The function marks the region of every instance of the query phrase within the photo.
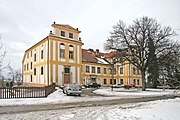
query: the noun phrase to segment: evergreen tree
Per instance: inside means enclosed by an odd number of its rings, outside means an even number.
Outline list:
[[[150,37],[149,36],[148,46],[149,50],[148,59],[148,63],[149,63],[147,68],[148,76],[148,82],[151,87],[156,88],[157,88],[157,82],[159,75],[159,70],[157,56],[155,54],[155,48],[153,39]]]

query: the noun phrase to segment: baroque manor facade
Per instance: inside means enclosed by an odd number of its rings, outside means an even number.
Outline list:
[[[127,62],[126,60],[124,65],[119,64],[121,63],[116,63],[114,69],[114,74],[111,73],[111,68],[109,63],[112,59],[115,53],[116,52],[104,53],[100,52],[97,48],[96,50],[90,49],[82,49],[83,44],[79,36],[80,31],[68,25],[60,24],[56,24],[55,21],[52,25],[54,30],[45,38],[25,51],[22,63],[23,67],[23,72],[22,76],[23,80],[23,84],[26,86],[46,86],[55,83],[59,86],[70,83],[76,83],[80,85],[87,84],[94,82],[101,84],[103,86],[109,86],[113,84],[133,84],[141,86],[141,76],[139,70],[135,67]]]

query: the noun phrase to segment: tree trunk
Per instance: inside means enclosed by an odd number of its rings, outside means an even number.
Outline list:
[[[146,85],[145,82],[146,84],[145,79],[145,71],[141,71],[142,79],[142,91],[145,91],[146,89]]]
[[[153,88],[157,88],[157,80],[155,78],[153,81]]]

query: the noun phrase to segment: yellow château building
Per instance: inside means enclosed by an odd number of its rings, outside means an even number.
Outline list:
[[[26,86],[46,86],[55,83],[59,86],[70,83],[76,83],[81,85],[90,83],[95,82],[100,84],[104,86],[108,86],[114,84],[130,84],[141,85],[141,77],[140,73],[138,69],[126,61],[125,60],[125,64],[116,63],[114,67],[114,74],[112,74],[111,68],[109,63],[112,59],[115,53],[116,52],[104,53],[100,52],[97,48],[96,50],[90,49],[82,49],[83,44],[79,35],[80,31],[68,25],[60,24],[56,24],[55,21],[52,25],[53,29],[47,37],[40,41],[36,44],[26,50],[22,62],[23,68],[23,72],[22,76],[23,80],[23,84]]]

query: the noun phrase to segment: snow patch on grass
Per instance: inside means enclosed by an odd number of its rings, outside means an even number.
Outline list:
[[[113,96],[128,97],[141,97],[148,96],[146,97],[153,96],[159,96],[166,95],[179,94],[177,91],[175,94],[175,90],[167,90],[163,91],[162,89],[147,89],[146,91],[142,91],[137,89],[132,89],[128,90],[121,88],[116,89],[118,88],[114,89],[113,91],[110,89],[100,89],[93,91],[94,93],[105,96]]]

